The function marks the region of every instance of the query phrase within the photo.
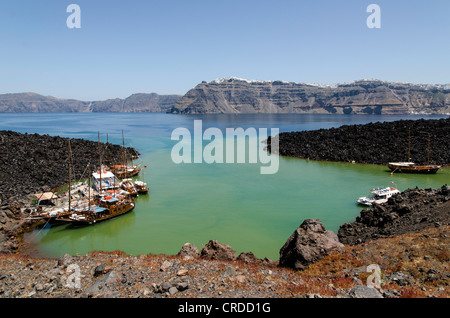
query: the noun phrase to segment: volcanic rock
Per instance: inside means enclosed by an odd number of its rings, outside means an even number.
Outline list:
[[[68,183],[68,142],[67,138],[48,136],[50,135],[25,134],[9,131],[0,131],[0,166],[5,168],[0,169],[0,198],[3,205],[10,204],[10,212],[19,217],[21,207],[13,206],[11,211],[11,204],[17,204],[18,200],[28,198],[29,194],[45,191]],[[88,163],[93,171],[98,168],[98,161],[99,151],[97,142],[80,139],[71,139],[71,179],[76,180],[87,177]],[[119,162],[124,149],[119,145],[101,143],[102,165],[115,164]],[[138,156],[137,151],[132,148],[127,148],[126,152],[132,157]]]
[[[376,205],[369,209],[362,210],[354,222],[343,224],[338,231],[338,235],[341,242],[345,244],[352,245],[363,243],[374,239],[392,237],[403,234],[420,231],[432,227],[450,224],[450,208],[449,187],[445,185],[436,190],[430,189],[408,189],[403,192],[393,196],[387,202],[380,205]]]
[[[320,220],[312,219],[306,219],[300,226],[289,238],[282,248],[280,250],[279,266],[297,269],[306,269],[309,265],[318,261],[329,254],[331,252],[340,249],[344,245],[340,243],[336,234],[331,231],[325,230],[325,227]]]
[[[383,298],[382,294],[376,289],[372,287],[362,285],[358,285],[351,289],[348,294],[350,298]]]
[[[200,256],[200,253],[198,249],[194,244],[190,243],[185,243],[177,255],[179,256],[183,256],[185,258],[196,258]]]
[[[237,259],[237,255],[235,250],[230,246],[219,242],[215,240],[210,240],[202,249],[199,255],[203,258],[214,260],[220,260],[233,261]]]
[[[314,160],[350,162],[376,164],[385,164],[393,162],[409,161],[409,154],[412,161],[418,164],[428,164],[428,154],[430,154],[430,164],[450,164],[450,144],[448,136],[450,136],[450,118],[436,120],[432,119],[404,120],[389,122],[378,122],[361,125],[346,125],[336,128],[296,132],[285,132],[267,140],[267,150],[271,151],[272,142],[278,141],[279,154],[283,156],[295,157]],[[411,131],[411,138],[408,136]]]

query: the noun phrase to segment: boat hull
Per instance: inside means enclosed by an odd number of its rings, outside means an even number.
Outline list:
[[[437,172],[440,168],[439,166],[405,166],[405,167],[389,164],[388,166],[390,170],[394,173],[402,173],[423,174],[436,174]]]
[[[112,219],[130,212],[134,209],[135,205],[134,203],[128,203],[119,211],[115,211],[114,213],[110,213],[105,215],[101,217],[92,218],[78,219],[67,219],[60,220],[69,223],[74,227],[79,227],[83,226],[92,225],[103,222],[104,221]]]

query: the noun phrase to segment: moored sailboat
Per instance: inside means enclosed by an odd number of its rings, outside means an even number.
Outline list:
[[[134,199],[129,196],[125,198],[113,197],[104,197],[98,200],[98,204],[92,207],[88,211],[81,213],[74,213],[69,217],[64,219],[63,221],[68,222],[75,226],[92,225],[98,223],[120,216],[129,212],[133,210],[135,206]]]
[[[131,178],[138,175],[141,170],[140,164],[136,165],[132,164],[128,164],[127,156],[126,152],[123,129],[122,131],[122,147],[121,164],[117,164],[110,167],[109,170],[116,175],[119,179]]]
[[[103,171],[102,165],[100,145],[100,136],[99,139],[99,162],[100,170],[92,175],[94,179],[94,186],[97,190],[98,194],[93,202],[93,206],[89,200],[89,207],[87,210],[80,213],[75,212],[66,217],[60,218],[60,221],[70,223],[75,226],[92,225],[127,213],[133,210],[135,206],[134,198],[132,198],[128,192],[124,193],[118,190],[119,188],[119,184],[116,176],[111,171]]]
[[[409,143],[408,162],[390,162],[387,167],[391,170],[391,174],[396,173],[404,173],[427,174],[435,174],[442,166],[436,165],[430,165],[430,133],[428,139],[428,161],[427,165],[417,165],[413,162],[411,162],[411,132],[409,129]]]
[[[68,208],[63,208],[51,209],[47,211],[44,211],[39,214],[37,218],[42,219],[47,223],[53,225],[57,225],[63,223],[60,219],[70,216],[75,210],[79,213],[83,213],[85,206],[79,202],[76,202],[74,206],[72,206],[72,194],[71,189],[72,191],[71,172],[71,156],[70,137],[68,140],[68,201]],[[52,192],[51,198],[56,197]],[[47,197],[40,197],[45,199]],[[90,199],[90,194],[88,199]]]

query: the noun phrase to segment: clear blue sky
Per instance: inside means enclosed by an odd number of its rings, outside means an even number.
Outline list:
[[[318,0],[314,1],[290,0],[130,0],[126,1],[88,0],[2,0],[0,6],[0,93],[31,92],[63,98],[72,98],[84,100],[99,100],[118,97],[123,98],[137,92],[168,94],[183,94],[203,80],[210,81],[220,77],[234,76],[252,79],[304,82],[335,83],[367,78],[418,83],[450,83],[450,0]],[[381,7],[381,29],[370,29],[366,26],[367,6],[373,2]],[[66,8],[71,2],[81,6],[81,29],[68,29]]]

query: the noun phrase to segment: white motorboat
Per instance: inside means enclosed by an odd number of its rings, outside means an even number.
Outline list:
[[[372,195],[368,197],[360,197],[357,201],[359,204],[367,206],[372,206],[374,203],[379,204],[387,202],[389,198],[398,193],[400,193],[400,191],[394,187],[387,187],[383,188],[379,187],[381,188],[375,188],[370,191]]]

